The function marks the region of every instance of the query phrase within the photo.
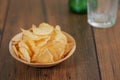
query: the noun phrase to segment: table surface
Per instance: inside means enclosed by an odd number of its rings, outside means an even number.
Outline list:
[[[113,27],[105,29],[100,29],[91,27],[87,22],[87,16],[82,14],[75,14],[70,12],[68,6],[68,0],[16,0],[0,0],[0,80],[120,80],[120,9],[118,9],[118,12],[116,24]],[[77,44],[77,47],[75,52],[70,58],[63,62],[62,63],[50,68],[34,68],[26,65],[17,61],[13,58],[12,57],[9,52],[8,47],[10,39],[16,34],[20,32],[21,27],[26,29],[30,28],[32,24],[34,24],[38,25],[43,22],[46,22],[54,26],[58,24],[62,27],[62,30],[67,32],[71,34],[75,39]]]

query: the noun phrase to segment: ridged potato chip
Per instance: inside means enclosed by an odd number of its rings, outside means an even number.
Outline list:
[[[36,35],[32,32],[31,32],[28,30],[21,29],[23,33],[23,35],[27,36],[29,39],[34,40],[38,40],[48,37],[47,35],[43,36],[42,35],[40,36]]]
[[[47,63],[51,63],[54,62],[53,57],[53,56],[49,51],[47,48],[45,49],[44,50],[39,52],[37,55],[32,58],[32,62]]]
[[[26,48],[29,53],[30,56],[32,56],[32,53],[29,47],[25,42],[21,40],[18,44],[19,47],[23,47]]]
[[[54,42],[51,43],[51,45],[47,46],[48,49],[51,53],[53,55],[54,61],[60,60],[62,55],[64,54],[65,46],[66,45],[62,44],[59,42],[54,41]]]
[[[41,23],[43,24],[40,24],[38,28],[34,25],[32,25],[32,29],[34,34],[39,35],[47,35],[51,33],[53,33],[51,32],[55,29],[50,25],[45,23]]]
[[[62,57],[64,57],[69,53],[73,46],[73,43],[68,43],[65,48],[65,49],[64,53]]]
[[[26,42],[27,45],[31,51],[33,53],[35,48],[35,41],[30,39],[30,38],[25,35],[23,35],[22,38],[22,40]],[[32,55],[33,55],[33,54],[32,54]]]
[[[28,62],[30,62],[30,57],[29,53],[26,48],[22,47],[19,47],[19,52],[20,50],[21,55],[23,55],[24,59]]]
[[[60,28],[61,27],[57,25],[55,28],[56,35],[55,36],[55,41],[58,41],[65,44],[67,43],[67,38],[66,37],[62,32]]]
[[[12,47],[14,51],[16,56],[19,57],[19,54],[17,49],[14,44],[13,46],[12,44]]]
[[[46,45],[49,39],[50,41],[50,36],[48,37],[47,38],[36,41],[35,40],[36,46],[36,47],[40,47],[45,45],[45,43]]]

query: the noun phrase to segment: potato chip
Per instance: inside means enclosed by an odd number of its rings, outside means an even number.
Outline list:
[[[36,48],[34,41],[30,40],[25,43],[29,46],[29,47],[32,53],[32,56],[35,52],[35,46]]]
[[[19,42],[21,39],[21,37],[19,36],[15,36],[17,37],[12,38],[12,41],[15,41],[12,43],[16,42]],[[21,33],[20,35],[22,35]]]
[[[64,54],[64,57],[70,52],[74,45],[74,44],[70,37],[66,36],[67,38],[67,43]]]
[[[24,42],[31,40],[33,40],[27,36],[23,34],[22,36],[22,40],[26,41]]]
[[[19,47],[23,47],[27,49],[30,55],[31,57],[32,55],[32,53],[30,49],[27,44],[23,41],[21,40],[18,44]]]
[[[55,28],[56,36],[55,37],[55,41],[60,41],[62,43],[66,44],[67,42],[67,38],[66,37],[62,32],[60,28],[61,27],[57,25]]]
[[[14,51],[16,56],[19,57],[18,51],[16,47],[14,46],[16,45],[12,45],[12,47]]]
[[[32,29],[34,34],[39,35],[46,35],[50,34],[53,30],[54,28],[48,24],[44,23],[40,24],[38,28],[34,25],[32,25]]]
[[[29,53],[26,48],[22,47],[20,47],[19,50],[20,52],[23,56],[27,62],[30,62],[30,57]]]
[[[65,57],[70,51],[73,47],[73,43],[68,43],[65,48],[64,55],[61,57]]]
[[[23,56],[21,52],[18,51],[19,57],[21,59],[28,62],[24,56]]]
[[[45,45],[45,43],[46,45],[49,39],[50,41],[50,35],[48,38],[37,41],[36,42],[36,47],[40,47]]]
[[[39,39],[39,36],[35,35],[31,32],[27,30],[21,29],[23,33],[23,35],[25,35],[34,40]]]
[[[50,63],[54,62],[53,59],[53,57],[47,48],[42,51],[36,56],[32,58],[33,63],[34,62],[45,63]]]
[[[18,44],[19,47],[23,47],[27,49],[29,49],[29,48],[25,42],[21,40]]]
[[[33,54],[35,46],[34,40],[32,40],[28,37],[25,35],[23,35],[22,38],[22,40],[26,42],[27,45]]]
[[[60,43],[60,42],[55,41],[53,42],[46,45],[46,46],[53,56],[54,60],[56,61],[60,59],[62,58],[60,57],[64,54],[65,46],[65,45]]]
[[[36,35],[31,32],[27,30],[21,29],[23,31],[23,35],[27,36],[29,39],[34,40],[39,40],[47,37],[49,36],[40,36]]]

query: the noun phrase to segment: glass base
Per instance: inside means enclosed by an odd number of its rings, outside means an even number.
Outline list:
[[[88,19],[88,23],[92,26],[98,28],[108,28],[112,27],[115,23],[116,22],[109,22],[105,23],[107,22],[102,23],[96,22],[89,20]]]

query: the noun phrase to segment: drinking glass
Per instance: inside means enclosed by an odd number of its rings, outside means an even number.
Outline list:
[[[87,6],[88,14],[87,12],[88,19],[88,23],[94,27],[105,28],[111,27],[115,24],[116,20],[117,11],[118,7],[118,0],[88,0],[87,2]]]

